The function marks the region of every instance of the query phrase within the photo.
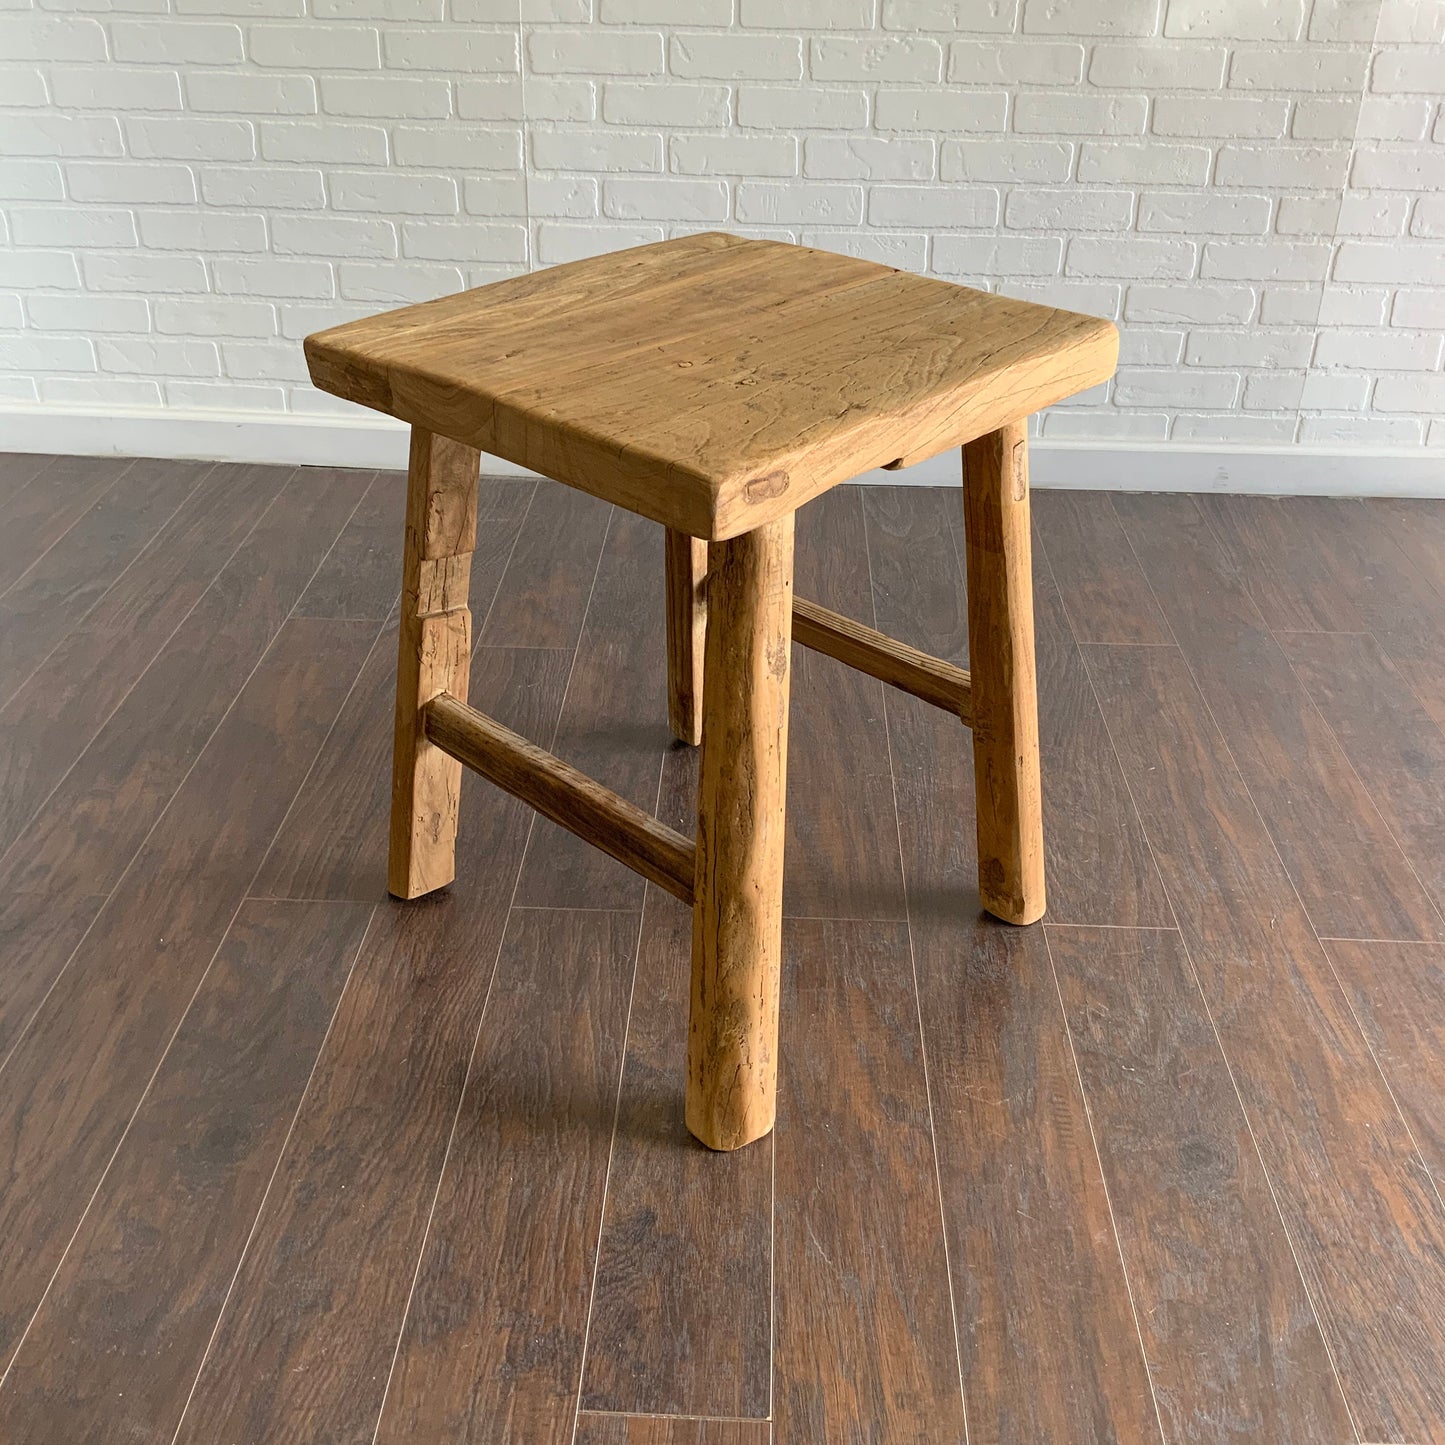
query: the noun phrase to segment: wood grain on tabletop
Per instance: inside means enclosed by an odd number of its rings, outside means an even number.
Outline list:
[[[351,323],[307,338],[306,351],[315,385],[539,471],[697,537],[728,538],[790,513],[817,494],[874,467],[917,461],[1028,416],[1113,374],[1118,334],[1108,321],[981,292],[824,251],[709,232],[581,261]]]

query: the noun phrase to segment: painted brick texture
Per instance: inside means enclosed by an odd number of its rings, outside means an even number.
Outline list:
[[[0,11],[0,405],[322,413],[346,409],[306,385],[297,341],[309,331],[368,312],[607,250],[711,227],[792,240],[1118,320],[1123,337],[1117,380],[1048,415],[1044,434],[1064,439],[1425,448],[1445,444],[1445,5],[1430,0],[762,0],[84,0],[13,0]]]

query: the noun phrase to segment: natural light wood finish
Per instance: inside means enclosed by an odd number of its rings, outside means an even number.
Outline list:
[[[971,723],[970,676],[966,670],[899,642],[876,630],[802,598],[795,598],[793,606],[793,640],[808,648],[833,657],[854,668],[959,716],[966,723]]]
[[[665,533],[665,587],[669,724],[676,739],[695,746],[701,742],[705,636],[707,616],[705,586],[708,561],[708,542],[668,528]]]
[[[479,456],[475,449],[414,427],[411,439],[399,637],[388,883],[392,895],[410,900],[453,881],[461,766],[430,744],[420,725],[420,708],[440,692],[466,697],[471,646],[471,620],[467,600],[471,555],[475,545]]]
[[[725,539],[791,513],[810,498],[871,468],[915,462],[1022,418],[1113,374],[1118,334],[1108,321],[978,291],[825,251],[710,232],[580,261],[333,328],[306,339],[312,381],[323,389],[511,460],[698,537]]]
[[[980,899],[1008,923],[1032,923],[1045,911],[1033,639],[1026,431],[1029,414],[1112,376],[1119,340],[1110,322],[947,283],[828,251],[708,232],[564,265],[334,328],[306,339],[309,372],[320,388],[412,423],[413,440],[398,688],[390,890],[411,898],[451,881],[462,763],[694,907],[686,1101],[687,1127],[712,1149],[735,1149],[767,1133],[775,1119],[790,647],[793,640],[953,714],[974,731]],[[470,629],[466,597],[479,451],[495,454],[663,524],[668,723],[679,742],[702,746],[695,845],[585,774],[465,705]],[[971,672],[791,593],[794,514],[805,502],[871,468],[904,466],[955,446],[962,447]]]
[[[1045,912],[1044,866],[1035,664],[1026,422],[1018,422],[971,442],[963,450],[966,551],[965,563],[971,666],[974,759],[980,895],[985,909],[1007,922],[1027,925]]]
[[[425,733],[433,745],[560,825],[688,903],[693,903],[696,847],[690,841],[559,758],[450,695],[433,698],[423,710]]]
[[[793,517],[789,516],[713,548],[709,578],[703,737],[699,787],[696,892],[693,923],[691,1012],[689,1021],[686,1120],[691,1133],[712,1149],[735,1149],[768,1133],[775,1119],[792,601]]]

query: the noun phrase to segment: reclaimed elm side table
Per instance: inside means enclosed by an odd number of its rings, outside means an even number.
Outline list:
[[[451,882],[462,765],[468,766],[693,906],[686,1118],[691,1132],[712,1149],[737,1149],[771,1130],[775,1107],[790,640],[823,652],[957,715],[973,731],[980,896],[986,910],[1013,924],[1032,923],[1045,912],[1033,643],[1026,426],[1030,413],[1109,378],[1117,361],[1117,334],[1110,322],[940,282],[825,251],[710,232],[565,265],[334,328],[307,338],[304,350],[316,386],[411,423],[390,839],[389,891],[411,899]],[[670,726],[681,740],[702,746],[695,843],[465,703],[471,646],[467,593],[481,452],[492,453],[664,524]],[[901,466],[961,446],[971,673],[792,595],[794,511],[813,497],[872,468]]]

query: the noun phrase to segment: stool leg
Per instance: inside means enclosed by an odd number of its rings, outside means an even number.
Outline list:
[[[431,745],[421,730],[420,707],[443,691],[465,700],[471,647],[470,613],[466,604],[471,556],[475,544],[479,451],[415,427],[411,434],[400,623],[388,876],[389,893],[407,900],[444,886],[454,878],[454,854],[462,765]]]
[[[705,638],[707,613],[705,583],[708,560],[708,542],[667,527],[665,534],[665,570],[668,703],[670,729],[680,741],[696,747],[701,741]]]
[[[1015,924],[1033,923],[1045,912],[1044,872],[1033,620],[1026,422],[1015,423],[972,441],[963,448],[967,588],[980,895],[984,907],[1000,919]]]
[[[792,515],[742,536],[712,545],[700,777],[686,1105],[686,1125],[707,1147],[734,1150],[768,1133],[775,1119],[793,560]]]

